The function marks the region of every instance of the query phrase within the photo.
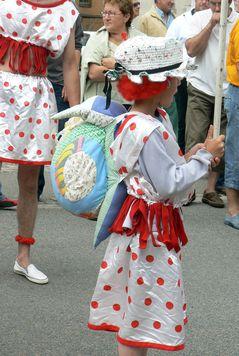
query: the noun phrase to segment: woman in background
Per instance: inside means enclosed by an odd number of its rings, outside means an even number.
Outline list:
[[[91,36],[87,43],[82,55],[81,78],[81,100],[85,100],[90,97],[97,95],[104,95],[103,91],[105,82],[104,72],[110,69],[114,69],[115,64],[114,53],[119,44],[124,40],[141,34],[138,30],[130,28],[133,17],[133,9],[132,0],[104,0],[104,5],[102,15],[104,26],[98,30],[95,34]],[[119,102],[125,103],[125,101],[119,94],[113,84],[112,93],[112,99]]]

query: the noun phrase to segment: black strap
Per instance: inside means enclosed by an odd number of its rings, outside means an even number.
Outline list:
[[[174,69],[178,68],[182,63],[181,61],[180,63],[179,63],[172,65],[159,68],[148,70],[150,69],[143,70],[145,69],[135,70],[126,70],[129,72],[134,75],[135,73],[136,75],[144,72],[148,74],[153,74],[160,73]]]

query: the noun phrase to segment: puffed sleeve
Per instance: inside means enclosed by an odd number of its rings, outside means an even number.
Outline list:
[[[157,193],[163,197],[167,198],[182,192],[190,188],[194,183],[207,174],[212,156],[208,151],[201,149],[186,163],[181,165],[177,165],[173,158],[168,155],[161,134],[156,129],[150,136],[148,140],[145,144],[140,154],[138,164],[139,162],[139,171],[149,183],[151,183]]]

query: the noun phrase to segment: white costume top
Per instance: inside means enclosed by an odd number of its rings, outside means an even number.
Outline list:
[[[53,2],[53,5],[48,4],[44,5],[27,0],[0,0],[0,34],[6,37],[9,37],[17,41],[23,41],[49,50],[52,57],[59,56],[61,55],[67,43],[70,33],[70,29],[72,29],[77,18],[78,14],[77,10],[70,0],[61,0]]]
[[[47,61],[48,54],[53,57],[61,55],[68,41],[70,34],[78,15],[75,7],[70,0],[60,0],[48,5],[44,5],[27,0],[0,0],[0,61],[3,65],[6,60],[11,71],[0,71],[0,161],[12,163],[34,165],[50,164],[56,139],[57,123],[50,119],[51,114],[56,113],[56,103],[52,85],[46,77]]]
[[[172,205],[175,207],[179,207],[186,203],[192,190],[192,184],[201,178],[207,173],[210,162],[211,154],[204,150],[199,150],[196,155],[192,156],[187,164],[177,143],[170,120],[167,114],[164,110],[160,109],[160,113],[163,118],[162,123],[157,119],[145,114],[131,112],[127,117],[133,116],[126,124],[122,132],[119,132],[115,140],[111,146],[111,150],[115,165],[125,182],[128,190],[128,194],[144,199],[149,204],[160,201],[167,205]],[[148,173],[148,177],[151,181],[147,181],[146,177],[140,175],[139,162],[144,162],[144,166]],[[124,116],[120,116],[116,121],[120,122]],[[158,176],[158,182],[154,181],[156,176]],[[147,153],[150,154],[150,159],[147,159]],[[135,182],[136,175],[138,183]],[[122,139],[125,144],[122,145]],[[153,146],[154,151],[151,152]],[[140,190],[140,194],[136,193]]]

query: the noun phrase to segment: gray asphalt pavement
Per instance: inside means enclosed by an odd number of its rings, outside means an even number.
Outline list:
[[[96,251],[92,247],[93,235],[95,223],[90,221],[78,218],[63,211],[52,198],[48,172],[46,172],[47,184],[44,194],[45,201],[39,204],[39,212],[35,235],[38,242],[33,248],[33,262],[49,275],[50,283],[44,286],[34,285],[22,277],[14,274],[12,270],[16,251],[16,244],[13,238],[16,233],[16,211],[0,210],[1,233],[0,238],[0,356],[117,356],[115,337],[114,333],[93,332],[87,329],[88,307],[95,284],[98,270],[106,245],[102,244]],[[197,185],[198,193],[196,203],[185,209],[185,220],[190,242],[184,251],[184,275],[189,313],[186,349],[177,353],[181,356],[239,356],[239,310],[238,306],[239,282],[238,274],[239,232],[223,225],[224,209],[215,209],[200,203],[203,181]],[[4,190],[10,197],[17,197],[16,172],[5,165],[1,174]],[[168,355],[168,352],[150,351],[148,356]]]

